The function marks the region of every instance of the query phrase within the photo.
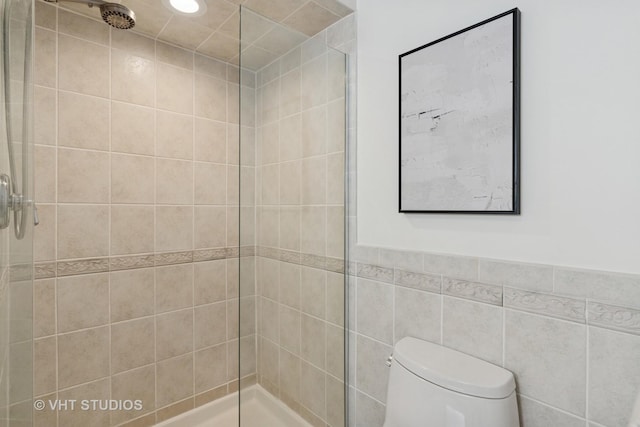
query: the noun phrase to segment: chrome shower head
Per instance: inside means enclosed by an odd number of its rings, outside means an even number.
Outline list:
[[[105,22],[115,28],[127,30],[133,28],[135,25],[135,13],[128,8],[120,4],[112,3],[102,3],[100,7],[101,16]]]
[[[135,25],[135,13],[130,9],[120,4],[112,3],[101,0],[44,0],[48,2],[57,3],[60,1],[65,1],[79,3],[83,3],[92,8],[95,6],[99,6],[102,18],[105,22],[115,28],[127,30],[133,28]]]

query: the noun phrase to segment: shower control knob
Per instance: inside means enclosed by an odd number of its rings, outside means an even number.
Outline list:
[[[386,365],[389,367],[391,367],[393,360],[393,354],[392,354],[387,358],[386,363]]]

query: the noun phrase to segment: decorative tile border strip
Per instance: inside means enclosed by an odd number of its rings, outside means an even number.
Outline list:
[[[111,258],[110,263],[110,270],[113,271],[153,267],[155,264],[155,255],[142,255],[140,256],[135,256],[117,257]]]
[[[105,272],[109,272],[109,259],[105,257],[106,258],[100,258],[83,260],[65,261],[59,261],[57,264],[57,277],[94,273]]]
[[[510,288],[504,288],[504,306],[506,307],[571,321],[582,323],[586,323],[585,310],[585,301],[576,299],[547,294],[526,291]]]
[[[637,335],[640,335],[640,310],[616,306],[592,301],[588,301],[587,306],[587,324],[617,330]]]
[[[356,275],[363,278],[370,279],[382,282],[393,284],[394,274],[394,270],[391,268],[383,267],[375,265],[367,264],[362,264],[358,263],[356,267]]]
[[[67,260],[55,262],[38,262],[34,264],[33,269],[34,279],[43,279],[75,275],[125,270],[199,262],[224,259],[239,258],[241,251],[243,256],[254,256],[256,252],[255,247],[245,247],[241,248],[233,247],[231,248],[218,248],[190,251],[111,257],[105,257],[75,260]]]
[[[56,277],[57,271],[57,266],[56,262],[49,262],[45,263],[36,263],[34,266],[34,279],[40,279],[51,278]]]
[[[312,254],[301,254],[300,264],[306,266],[319,269],[326,270],[326,257]]]
[[[448,278],[444,278],[443,283],[442,293],[448,295],[499,306],[503,306],[503,290],[501,286],[483,284]]]
[[[439,294],[442,292],[442,276],[440,275],[425,273],[420,273],[396,269],[394,271],[394,284],[405,287],[407,287]]]
[[[193,251],[187,251],[183,252],[163,253],[155,254],[155,266],[162,266],[180,264],[189,263],[193,262]]]
[[[20,281],[31,280],[33,277],[33,272],[31,264],[19,264],[15,265],[11,265],[8,270],[8,280],[13,283]],[[7,274],[6,270],[3,274]]]

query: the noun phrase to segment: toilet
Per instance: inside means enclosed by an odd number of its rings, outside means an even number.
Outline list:
[[[515,381],[512,373],[500,367],[448,348],[411,337],[405,337],[396,344],[391,360],[390,376],[387,392],[387,403],[384,427],[519,427],[519,420],[515,389]]]

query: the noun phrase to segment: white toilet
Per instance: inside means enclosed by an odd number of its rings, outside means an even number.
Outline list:
[[[456,351],[411,337],[405,337],[397,343],[394,350],[387,393],[387,403],[384,427],[520,427],[513,374],[505,369]]]

